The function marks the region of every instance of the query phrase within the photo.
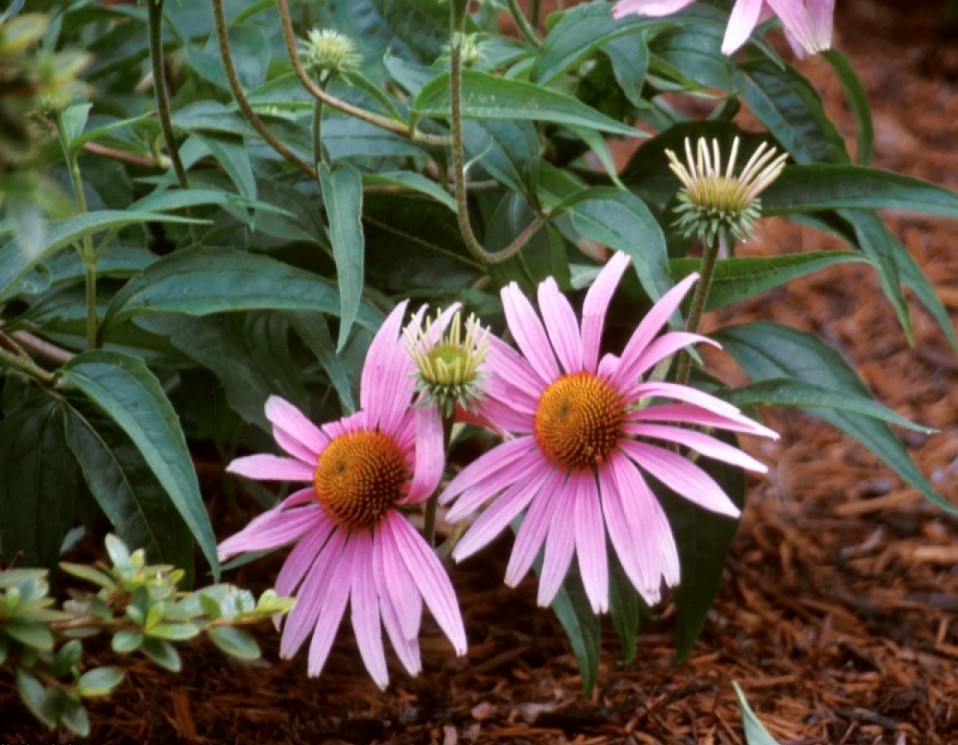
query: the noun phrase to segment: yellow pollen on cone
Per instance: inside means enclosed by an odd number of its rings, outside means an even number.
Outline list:
[[[314,483],[318,500],[330,517],[341,527],[355,529],[371,527],[378,523],[402,496],[402,485],[410,478],[402,453],[393,438],[378,431],[364,431],[343,434],[331,441],[320,456],[314,474]]]
[[[605,462],[621,437],[625,416],[625,409],[622,398],[610,383],[590,373],[582,372],[566,375],[551,384],[540,397],[534,418],[534,433],[541,450],[554,463],[575,469],[589,469]]]

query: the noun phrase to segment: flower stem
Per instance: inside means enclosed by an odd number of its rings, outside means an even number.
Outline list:
[[[0,347],[0,364],[18,370],[39,381],[46,384],[52,384],[54,380],[53,375],[37,365],[28,357],[21,357]]]
[[[314,171],[314,178],[316,178],[320,165],[324,163],[321,132],[322,132],[322,120],[324,104],[320,99],[314,100],[312,126],[311,127]]]
[[[544,217],[538,216],[506,247],[496,252],[487,252],[473,233],[469,215],[462,124],[462,76],[461,51],[466,4],[458,0],[451,1],[450,90],[451,123],[454,188],[458,222],[463,240],[470,253],[478,260],[486,264],[495,264],[506,260],[516,254],[535,234],[545,222]]]
[[[694,292],[686,324],[686,330],[691,333],[697,333],[711,287],[717,258],[720,252],[727,256],[730,247],[728,238],[720,231],[714,241],[705,241],[700,271],[700,277]],[[683,385],[688,382],[691,371],[691,357],[687,351],[683,351],[680,356],[676,376],[676,382]]]
[[[517,26],[525,38],[537,48],[541,47],[541,42],[538,37],[536,30],[522,11],[517,0],[508,0],[508,4],[509,10]]]
[[[311,178],[316,178],[315,169],[308,163],[300,158],[272,133],[251,106],[244,92],[236,70],[230,47],[227,26],[222,0],[211,0],[220,56],[234,98],[242,114],[264,140],[282,157]]]
[[[147,0],[149,31],[149,43],[152,68],[154,95],[157,106],[157,112],[166,146],[179,184],[182,189],[189,189],[189,179],[180,157],[171,118],[168,93],[165,74],[162,43],[163,0]],[[199,244],[199,233],[197,224],[191,223],[189,228],[193,244]],[[189,207],[186,214],[192,217]]]
[[[430,547],[435,546],[436,528],[436,514],[440,490],[438,487],[426,502],[424,520],[424,537]],[[448,453],[452,430],[455,420],[455,410],[451,411],[447,414],[442,411],[442,407],[438,407],[437,414],[441,417],[443,432],[443,452]]]

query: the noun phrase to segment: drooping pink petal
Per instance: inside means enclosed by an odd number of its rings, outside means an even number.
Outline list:
[[[558,366],[544,328],[531,304],[514,281],[502,289],[501,296],[507,324],[521,351],[541,380],[547,384],[557,379],[560,375]]]
[[[402,416],[408,408],[414,392],[415,384],[412,376],[414,363],[399,332],[408,301],[403,301],[391,312],[371,342],[363,368],[360,389],[360,403],[367,416],[367,422],[373,427],[378,427],[387,432],[393,432]]]
[[[525,475],[522,480],[512,485],[495,500],[470,527],[457,544],[452,555],[457,562],[468,557],[492,541],[529,503],[534,497],[548,474],[548,469],[542,468],[538,473]]]
[[[429,608],[437,622],[451,642],[457,654],[462,655],[466,650],[466,638],[461,616],[452,585],[441,564],[432,549],[428,547],[422,537],[401,517],[393,513],[389,518],[382,523],[383,530],[390,530],[403,562],[416,584],[425,603]]]
[[[417,675],[421,670],[421,661],[418,642],[414,635],[412,639],[408,638],[399,620],[399,615],[394,605],[391,594],[382,571],[381,561],[374,557],[373,564],[374,579],[379,600],[383,624],[400,661],[411,675]],[[418,590],[414,590],[416,594],[418,599]],[[381,541],[377,540],[374,546]]]
[[[382,631],[380,623],[380,606],[376,591],[372,563],[372,535],[367,531],[356,531],[349,537],[353,552],[353,566],[350,598],[351,620],[360,654],[367,669],[373,679],[381,689],[385,689],[389,679],[382,639]]]
[[[380,528],[376,532],[376,539],[374,543],[374,556],[383,585],[382,590],[389,596],[405,639],[414,641],[418,636],[421,624],[422,606],[422,597],[401,557],[399,548],[395,542],[392,531]],[[390,519],[404,519],[398,515]]]
[[[583,369],[592,372],[596,370],[598,355],[606,313],[613,294],[630,262],[628,255],[617,251],[609,260],[599,273],[586,295],[583,305],[581,330],[582,348],[582,361]]]
[[[351,585],[350,579],[356,570],[355,561],[355,548],[350,541],[343,547],[336,570],[337,578],[330,582],[324,595],[309,650],[307,672],[310,677],[316,677],[321,673],[343,616]]]
[[[335,524],[327,517],[323,515],[316,525],[303,536],[291,551],[284,563],[274,583],[274,589],[279,596],[290,596],[294,593],[317,557],[321,552],[331,533],[335,528]]]
[[[495,395],[502,400],[507,400],[526,411],[534,412],[536,402],[547,384],[536,373],[528,362],[515,351],[495,336],[489,335],[489,351],[487,359],[489,371],[486,384],[489,389],[489,394],[494,395],[491,386],[503,386],[504,390],[500,392],[497,388]]]
[[[316,496],[315,487],[311,486],[298,490],[292,493],[279,503],[275,508],[279,510],[288,510],[292,508],[308,504],[316,500]]]
[[[647,381],[636,386],[629,392],[637,399],[655,397],[670,398],[699,406],[721,416],[734,417],[741,414],[740,410],[731,404],[690,386],[663,381]]]
[[[675,492],[704,508],[714,512],[732,517],[739,517],[740,511],[718,485],[704,470],[687,459],[671,451],[655,446],[624,439],[619,445],[626,454],[642,468]]]
[[[440,504],[445,504],[463,492],[480,484],[496,475],[510,470],[516,463],[524,458],[534,447],[534,442],[532,438],[526,437],[507,441],[499,445],[467,466],[452,479],[441,494],[439,500]]]
[[[316,425],[311,422],[300,410],[284,398],[273,394],[267,400],[265,407],[266,416],[273,426],[274,436],[280,433],[301,446],[296,453],[288,448],[287,452],[297,457],[301,457],[301,453],[305,451],[307,457],[302,457],[305,462],[314,464],[318,455],[324,448],[329,440]]]
[[[287,659],[295,655],[310,632],[314,629],[326,596],[330,584],[344,585],[348,591],[348,575],[337,575],[343,550],[345,531],[334,529],[309,570],[298,591],[296,604],[287,616],[284,626],[280,647],[280,656]]]
[[[598,614],[607,611],[609,606],[609,577],[605,535],[597,485],[593,473],[579,473],[569,478],[575,500],[574,519],[574,529],[576,554],[584,588],[593,611]]]
[[[738,448],[709,435],[690,429],[652,424],[634,424],[625,426],[626,433],[637,436],[664,440],[686,446],[705,456],[760,473],[768,472],[766,466]]]
[[[620,358],[620,370],[626,372],[635,368],[637,362],[653,339],[672,316],[677,309],[693,283],[697,280],[699,274],[693,273],[681,281],[656,302],[639,324],[624,348]]]
[[[562,496],[561,492],[567,475],[559,469],[553,469],[549,474],[529,508],[518,531],[505,575],[505,583],[511,587],[515,587],[529,571],[545,539],[554,510]]]
[[[638,410],[632,415],[632,419],[637,422],[660,422],[683,423],[715,428],[778,439],[778,434],[740,413],[734,416],[729,416],[718,414],[696,405],[684,404],[660,404]]]
[[[295,458],[262,454],[258,454],[234,459],[227,467],[225,471],[258,480],[291,481],[313,481],[315,465],[311,466]]]
[[[322,523],[324,516],[320,507],[317,505],[294,510],[282,511],[275,508],[256,517],[242,530],[224,541],[219,545],[217,553],[220,560],[225,560],[239,553],[276,548],[296,540],[310,529]]]
[[[456,522],[470,515],[504,489],[527,480],[536,480],[552,469],[551,465],[537,449],[531,448],[525,457],[517,462],[514,468],[504,470],[463,492],[454,506],[447,512],[446,519],[451,522]]]
[[[619,19],[627,15],[636,14],[657,17],[671,14],[691,4],[694,0],[621,0],[614,5],[612,12],[614,18]]]
[[[582,344],[577,319],[570,303],[560,291],[554,279],[550,276],[538,286],[538,299],[543,321],[554,350],[565,372],[570,373],[582,370]]]
[[[565,510],[553,508],[548,534],[545,541],[544,554],[538,589],[537,604],[543,607],[548,606],[554,598],[569,570],[575,545],[573,521],[569,520]],[[560,499],[570,500],[571,494],[560,494]]]
[[[648,371],[664,359],[689,346],[696,343],[706,343],[721,349],[718,343],[702,335],[684,332],[667,332],[650,343],[641,354],[634,358],[630,368],[620,364],[613,377],[613,383],[620,386],[626,386],[636,383]]]
[[[414,503],[426,500],[437,489],[445,466],[445,458],[442,422],[435,404],[427,406],[417,406],[415,410],[415,429],[416,433],[415,464],[408,494],[404,502]]]
[[[721,47],[723,54],[730,55],[741,47],[748,39],[758,22],[764,0],[737,0],[732,10]]]

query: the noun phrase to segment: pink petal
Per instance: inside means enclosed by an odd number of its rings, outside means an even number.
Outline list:
[[[546,460],[538,450],[533,447],[522,461],[518,462],[514,468],[507,469],[463,492],[456,504],[447,513],[446,518],[448,522],[455,523],[465,518],[504,489],[529,480],[538,480],[552,468],[551,464]]]
[[[462,470],[450,481],[440,496],[440,503],[445,504],[464,492],[481,484],[487,489],[486,481],[508,471],[536,447],[534,439],[530,437],[522,437],[499,444]]]
[[[267,400],[265,407],[266,418],[273,424],[274,435],[277,435],[277,442],[281,435],[295,450],[284,447],[290,454],[301,458],[308,463],[315,464],[317,458],[328,442],[328,438],[295,406],[280,396],[272,395]]]
[[[419,534],[399,515],[394,512],[390,519],[382,523],[384,530],[390,530],[401,558],[437,622],[452,643],[458,655],[465,654],[467,644],[462,620],[452,585],[436,555]]]
[[[224,541],[219,545],[217,553],[221,561],[243,552],[272,549],[299,539],[305,532],[322,523],[324,516],[321,508],[317,505],[300,509],[284,511],[275,508],[256,517],[242,530]]]
[[[624,373],[635,368],[638,361],[652,340],[669,320],[681,303],[691,286],[698,279],[698,273],[693,273],[680,282],[655,303],[642,320],[627,343],[620,357],[620,369]]]
[[[731,12],[724,39],[721,48],[723,54],[730,55],[740,48],[748,39],[758,22],[764,0],[737,0]],[[787,0],[793,3],[795,0]]]
[[[743,451],[716,438],[691,429],[650,424],[633,424],[625,426],[626,433],[637,436],[664,440],[686,446],[705,456],[760,473],[767,473],[767,467]]]
[[[550,276],[538,286],[538,300],[544,324],[556,355],[567,373],[577,372],[582,369],[582,345],[576,317],[571,305],[564,295],[560,292],[554,279]]]
[[[485,510],[464,535],[454,549],[452,556],[458,562],[471,555],[494,539],[531,501],[548,475],[548,469],[543,468],[537,473],[527,474],[498,497],[489,508]]]
[[[694,0],[621,0],[613,6],[612,14],[614,18],[619,19],[624,16],[633,14],[657,17],[671,14],[691,4]]]
[[[335,569],[336,579],[330,582],[324,597],[309,649],[307,673],[311,677],[317,677],[322,671],[341,621],[349,595],[350,579],[356,569],[354,562],[354,547],[348,543],[341,552],[338,564]]]
[[[522,434],[532,434],[534,427],[534,416],[513,403],[509,403],[511,396],[503,396],[491,386],[486,389],[488,397],[481,401],[478,408],[478,412],[487,428],[491,428],[501,433]]]
[[[595,372],[598,359],[598,355],[605,317],[612,296],[630,262],[628,255],[617,251],[601,270],[587,293],[583,303],[581,337],[582,341],[582,365],[585,370]]]
[[[537,598],[538,605],[545,607],[551,603],[562,584],[568,572],[574,549],[575,526],[569,518],[566,509],[554,509],[546,540]],[[560,501],[572,501],[576,496],[571,492],[568,481],[559,496]]]
[[[286,510],[314,502],[316,499],[315,487],[311,486],[298,490],[292,493],[276,506],[277,509]]]
[[[366,667],[374,681],[381,689],[385,689],[389,680],[384,651],[380,621],[380,607],[376,592],[373,570],[372,538],[370,533],[363,531],[356,531],[351,535],[350,542],[353,552],[353,565],[351,591],[351,620],[360,654]]]
[[[488,374],[486,384],[490,394],[529,413],[534,412],[536,403],[545,386],[527,361],[513,349],[491,334],[488,338],[490,347],[487,359]]]
[[[264,454],[258,454],[235,459],[227,467],[225,471],[258,480],[295,481],[313,481],[315,465],[311,466],[304,463],[298,459],[287,457]]]
[[[717,483],[701,468],[682,456],[662,448],[629,440],[621,440],[618,446],[638,465],[675,492],[705,509],[735,518],[739,517],[740,511],[728,497]]]
[[[418,635],[421,624],[422,604],[422,597],[403,561],[391,531],[379,529],[376,534],[377,539],[374,543],[374,550],[377,567],[377,576],[382,576],[382,593],[389,595],[391,607],[395,610],[403,637],[407,640],[414,640]]]
[[[382,570],[381,549],[381,531],[374,544],[374,556],[373,560],[374,580],[379,601],[383,624],[400,661],[411,675],[417,675],[421,670],[421,662],[418,643],[415,637],[418,630],[413,634],[413,638],[408,638],[399,619],[399,614],[393,602],[391,592],[386,579]],[[418,591],[413,588],[416,598],[419,598]]]
[[[576,553],[584,588],[589,599],[593,612],[598,614],[608,610],[609,596],[609,578],[607,553],[605,536],[597,486],[593,474],[588,472],[569,478],[575,492],[574,527]]]
[[[560,372],[543,326],[531,304],[514,281],[502,289],[501,296],[508,326],[519,348],[541,380],[547,384],[557,379]]]
[[[274,583],[274,589],[279,596],[289,596],[295,593],[298,586],[323,548],[331,533],[335,528],[335,524],[324,515],[322,520],[302,537],[287,557]]]
[[[731,404],[690,386],[663,381],[652,381],[642,383],[634,387],[630,393],[637,399],[656,397],[670,398],[699,406],[718,415],[734,418],[741,415],[740,410]]]
[[[416,434],[415,455],[415,465],[408,495],[404,502],[414,503],[428,499],[438,487],[445,465],[445,459],[442,422],[435,404],[430,406],[419,406],[415,408],[415,430]]]
[[[364,364],[361,378],[360,395],[361,408],[367,411],[367,424],[372,427],[378,427],[387,432],[394,432],[400,419],[407,409],[412,398],[415,385],[413,377],[414,364],[400,335],[400,329],[408,301],[404,301],[397,306],[386,319],[371,343]]]
[[[661,404],[634,411],[634,422],[660,422],[683,423],[723,429],[731,431],[764,436],[774,439],[778,439],[778,434],[741,414],[734,417],[720,415],[696,405],[682,404]]]
[[[308,635],[315,627],[329,587],[334,584],[344,586],[348,589],[348,575],[337,576],[345,539],[345,531],[334,530],[313,563],[297,593],[297,602],[286,618],[280,646],[280,656],[287,659],[294,656]]]
[[[650,343],[641,354],[634,358],[632,365],[628,369],[623,365],[619,366],[613,377],[613,383],[620,386],[626,386],[636,383],[645,373],[656,365],[662,360],[695,343],[707,343],[717,348],[721,348],[718,343],[702,335],[683,332],[668,332]]]
[[[515,587],[529,571],[545,539],[550,523],[562,496],[561,492],[566,478],[566,472],[556,469],[551,471],[530,506],[520,526],[506,570],[505,583],[511,587]]]

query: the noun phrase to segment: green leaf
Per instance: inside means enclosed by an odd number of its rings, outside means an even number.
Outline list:
[[[815,164],[810,165],[786,166],[778,178],[762,193],[761,200],[764,214],[776,214],[849,208],[901,210],[957,218],[958,214],[958,194],[933,183],[884,170],[848,164]]]
[[[293,313],[288,315],[292,327],[306,345],[318,359],[334,387],[344,411],[351,413],[355,411],[356,406],[352,391],[352,385],[345,365],[341,357],[336,354],[336,349],[325,317],[318,313]]]
[[[59,566],[62,571],[72,576],[88,581],[101,587],[112,588],[117,587],[112,578],[94,567],[66,562],[60,562]]]
[[[105,539],[105,546],[109,557],[114,567],[118,569],[125,569],[131,567],[131,556],[128,548],[122,540],[113,534],[108,534]]]
[[[203,504],[189,451],[176,413],[167,398],[158,380],[141,359],[121,352],[99,350],[81,353],[61,368],[60,376],[74,385],[103,410],[130,438],[186,523],[216,576],[219,570],[215,547],[216,542]]]
[[[564,629],[571,645],[577,661],[582,684],[583,695],[589,698],[597,680],[599,662],[601,653],[601,625],[598,616],[593,612],[577,571],[571,571],[551,603],[551,607]],[[537,561],[537,570],[541,563]]]
[[[846,56],[840,51],[836,49],[829,49],[820,53],[831,65],[844,92],[848,107],[855,117],[856,126],[857,160],[861,165],[868,165],[872,160],[874,135],[873,123],[867,94],[858,75]]]
[[[934,287],[917,262],[908,250],[904,248],[894,254],[898,268],[899,276],[905,284],[915,295],[936,321],[951,343],[953,349],[958,353],[958,336],[948,311],[938,296]],[[898,240],[892,235],[893,240]]]
[[[660,226],[643,201],[630,192],[610,187],[593,187],[578,192],[556,205],[553,211],[554,218],[567,213],[570,217],[575,230],[582,235],[614,249],[627,253],[631,258],[641,284],[650,297],[657,299],[672,286],[669,276],[665,239]]]
[[[247,633],[239,628],[223,626],[219,626],[208,629],[208,636],[214,644],[224,652],[236,658],[250,660],[260,658],[261,652],[258,643]]]
[[[733,685],[740,707],[742,713],[745,738],[746,745],[779,745],[778,741],[774,739],[754,713],[748,703],[737,681],[733,681]]]
[[[62,128],[61,134],[69,147],[81,134],[86,125],[92,105],[91,103],[78,103],[72,105],[67,108],[60,114],[59,121]]]
[[[361,173],[353,166],[348,164],[338,165],[331,168],[325,164],[319,164],[318,175],[329,226],[330,240],[336,265],[340,300],[340,322],[337,352],[341,351],[346,342],[358,311],[364,285],[364,264],[365,250],[361,219],[363,197]]]
[[[868,261],[861,254],[847,251],[822,251],[769,257],[736,257],[717,260],[705,310],[712,310],[747,299],[799,277],[804,276],[836,264]],[[699,269],[702,260],[698,258],[680,258],[670,260],[669,267],[672,280],[677,281]]]
[[[768,379],[730,392],[722,397],[739,406],[771,405],[805,407],[820,407],[860,414],[914,431],[931,434],[937,430],[912,423],[892,410],[868,397],[858,395],[849,391],[836,391],[815,384],[793,379]]]
[[[119,290],[108,307],[104,321],[104,331],[136,315],[147,313],[179,313],[194,316],[259,309],[306,311],[318,311],[334,315],[340,312],[339,296],[329,280],[265,256],[224,248],[189,248],[177,251],[153,264]],[[382,316],[364,305],[359,310],[357,321],[366,328],[377,329]]]
[[[145,637],[142,633],[128,630],[118,630],[111,641],[111,647],[114,652],[121,654],[129,653],[138,649],[143,642]]]
[[[523,81],[505,78],[472,69],[464,69],[463,74],[463,117],[467,119],[496,119],[546,121],[558,124],[576,125],[604,132],[631,137],[644,136],[641,131],[608,117],[569,95]],[[441,73],[426,85],[415,99],[412,110],[418,115],[449,119],[449,73]]]
[[[674,493],[648,477],[666,513],[676,541],[681,569],[681,583],[672,591],[676,610],[676,660],[681,661],[688,655],[705,625],[708,613],[720,588],[728,551],[739,525],[739,520],[711,512]],[[701,458],[697,463],[716,480],[735,505],[741,509],[744,505],[745,491],[745,479],[742,469],[705,458]],[[732,433],[720,433],[719,438],[733,446],[737,443]]]
[[[723,329],[713,335],[736,360],[753,381],[758,382],[774,379],[790,379],[813,384],[840,393],[846,392],[861,397],[870,398],[870,392],[837,351],[816,336],[772,323],[749,323]],[[857,440],[881,459],[927,499],[949,513],[958,514],[958,507],[939,496],[911,459],[904,447],[885,423],[863,414],[818,407],[801,407],[810,413],[826,421]]]
[[[380,173],[369,173],[363,174],[363,184],[368,185],[388,185],[407,189],[421,193],[448,207],[451,211],[456,212],[456,204],[449,192],[436,182],[417,172],[411,171],[392,171]]]
[[[220,165],[241,194],[251,200],[255,200],[257,196],[257,186],[248,148],[243,139],[227,136],[206,135],[194,134],[193,136],[203,145]]]
[[[83,674],[77,682],[77,692],[84,697],[95,697],[108,695],[124,678],[124,671],[117,667],[110,666],[96,668]]]
[[[472,165],[470,172],[477,180],[482,178],[484,172],[510,189],[530,197],[536,193],[540,160],[540,144],[535,125],[528,121],[504,120],[473,120],[463,122],[464,147]]]
[[[150,111],[134,117],[113,121],[98,127],[89,130],[71,139],[71,147],[75,152],[82,148],[86,143],[94,141],[107,135],[119,129],[150,119],[155,116],[155,112]]]
[[[610,615],[613,626],[620,639],[623,649],[622,665],[629,665],[634,661],[637,650],[637,634],[641,617],[647,612],[644,602],[626,575],[614,553],[610,551]]]
[[[164,489],[136,446],[106,419],[92,416],[72,405],[66,416],[66,440],[78,463],[91,493],[115,529],[120,539],[128,545],[145,549],[151,562],[170,564],[186,569],[191,577],[193,564],[193,548],[189,530]],[[83,578],[96,582],[96,570],[77,566],[71,573],[81,577],[77,570],[88,569],[92,574]]]
[[[53,650],[54,640],[51,630],[41,623],[25,620],[14,617],[0,622],[0,630],[13,639],[28,647],[39,650],[48,651]]]
[[[88,737],[90,730],[90,724],[88,715],[82,704],[68,697],[66,693],[57,692],[58,694],[59,715],[58,719],[61,724],[71,731],[83,737]]]
[[[16,686],[22,701],[30,711],[38,720],[51,729],[55,728],[57,719],[51,710],[49,699],[49,692],[37,678],[18,667],[16,674]]]
[[[0,545],[7,565],[21,551],[20,562],[27,566],[55,567],[63,540],[73,521],[77,481],[76,464],[64,441],[62,408],[55,398],[35,394],[0,420],[0,507]]]
[[[175,673],[180,671],[182,667],[182,662],[179,654],[174,646],[169,642],[165,640],[152,638],[144,638],[141,649],[154,663],[167,670]]]
[[[188,623],[169,623],[157,624],[150,626],[148,622],[149,629],[147,633],[149,637],[178,641],[186,640],[196,637],[200,632],[200,628],[194,624]]]

